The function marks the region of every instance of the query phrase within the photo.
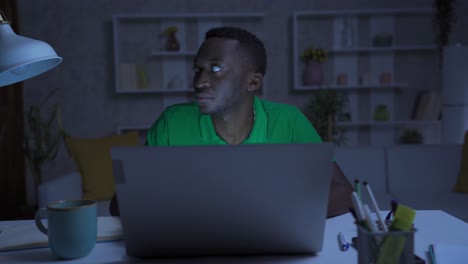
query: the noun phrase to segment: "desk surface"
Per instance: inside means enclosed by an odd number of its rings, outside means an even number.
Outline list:
[[[218,257],[198,259],[171,259],[151,260],[151,263],[267,263],[285,263],[300,264],[333,263],[357,263],[357,251],[351,248],[347,251],[340,251],[338,246],[337,237],[338,232],[342,232],[348,241],[357,234],[353,219],[350,214],[340,216],[330,219],[326,222],[324,243],[323,250],[315,256],[279,256],[257,257],[222,258]],[[417,230],[415,237],[415,253],[421,257],[427,260],[426,252],[429,244],[434,243],[448,243],[468,245],[468,223],[462,221],[442,211],[417,211],[415,222],[415,226]],[[107,242],[97,243],[90,255],[81,259],[66,261],[58,261],[52,254],[49,248],[42,248],[36,249],[5,252],[0,253],[0,263],[62,263],[129,263],[140,262],[127,257],[125,251],[124,243],[121,241],[117,242]],[[0,227],[8,221],[0,222]]]

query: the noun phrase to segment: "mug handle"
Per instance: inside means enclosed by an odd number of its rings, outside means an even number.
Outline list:
[[[43,218],[44,217],[42,216],[47,214],[47,209],[45,208],[40,208],[36,211],[35,216],[35,223],[37,227],[40,231],[46,235],[48,235],[48,230],[44,225],[42,221]]]

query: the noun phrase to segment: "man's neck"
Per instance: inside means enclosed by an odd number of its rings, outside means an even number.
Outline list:
[[[240,144],[249,136],[254,124],[254,115],[253,100],[246,105],[228,113],[222,113],[218,115],[212,115],[212,121],[216,132],[226,143],[231,144]]]

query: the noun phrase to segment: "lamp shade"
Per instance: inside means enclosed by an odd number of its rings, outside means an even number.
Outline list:
[[[8,23],[0,24],[0,87],[8,85],[25,80],[45,72],[59,64],[63,60],[56,53],[50,45],[42,41],[32,39],[20,36],[16,34]]]

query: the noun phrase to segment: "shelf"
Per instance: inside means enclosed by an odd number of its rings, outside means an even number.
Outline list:
[[[407,121],[402,120],[398,121],[364,121],[342,122],[336,122],[336,126],[341,127],[348,127],[348,128],[352,127],[373,126],[438,126],[442,123],[441,122],[440,120],[409,120]]]
[[[295,87],[293,91],[316,91],[322,89],[344,90],[366,90],[373,89],[371,90],[393,89],[406,88],[408,87],[408,83],[395,83],[391,84],[386,84],[364,85],[333,85],[311,86],[299,86]]]
[[[360,16],[383,15],[433,15],[437,10],[433,8],[397,8],[395,9],[367,9],[345,10],[332,10],[310,11],[303,11],[295,12],[295,16],[300,17],[323,16],[330,16],[334,17],[341,16]]]
[[[130,89],[126,90],[117,90],[116,92],[119,94],[162,94],[181,93],[193,93],[193,89]]]
[[[167,19],[195,19],[226,18],[238,18],[242,19],[253,18],[262,18],[265,14],[261,12],[247,12],[245,13],[185,13],[163,14],[118,14],[113,16],[114,20],[138,20],[138,21],[146,19],[154,20]]]
[[[379,47],[372,47],[350,48],[335,48],[329,51],[331,53],[378,53],[395,52],[399,52],[422,51],[433,51],[437,49],[437,45],[408,45],[406,46],[401,46]]]
[[[150,56],[153,57],[175,57],[182,56],[180,57],[189,56],[194,56],[198,53],[195,51],[156,51],[152,51]]]

